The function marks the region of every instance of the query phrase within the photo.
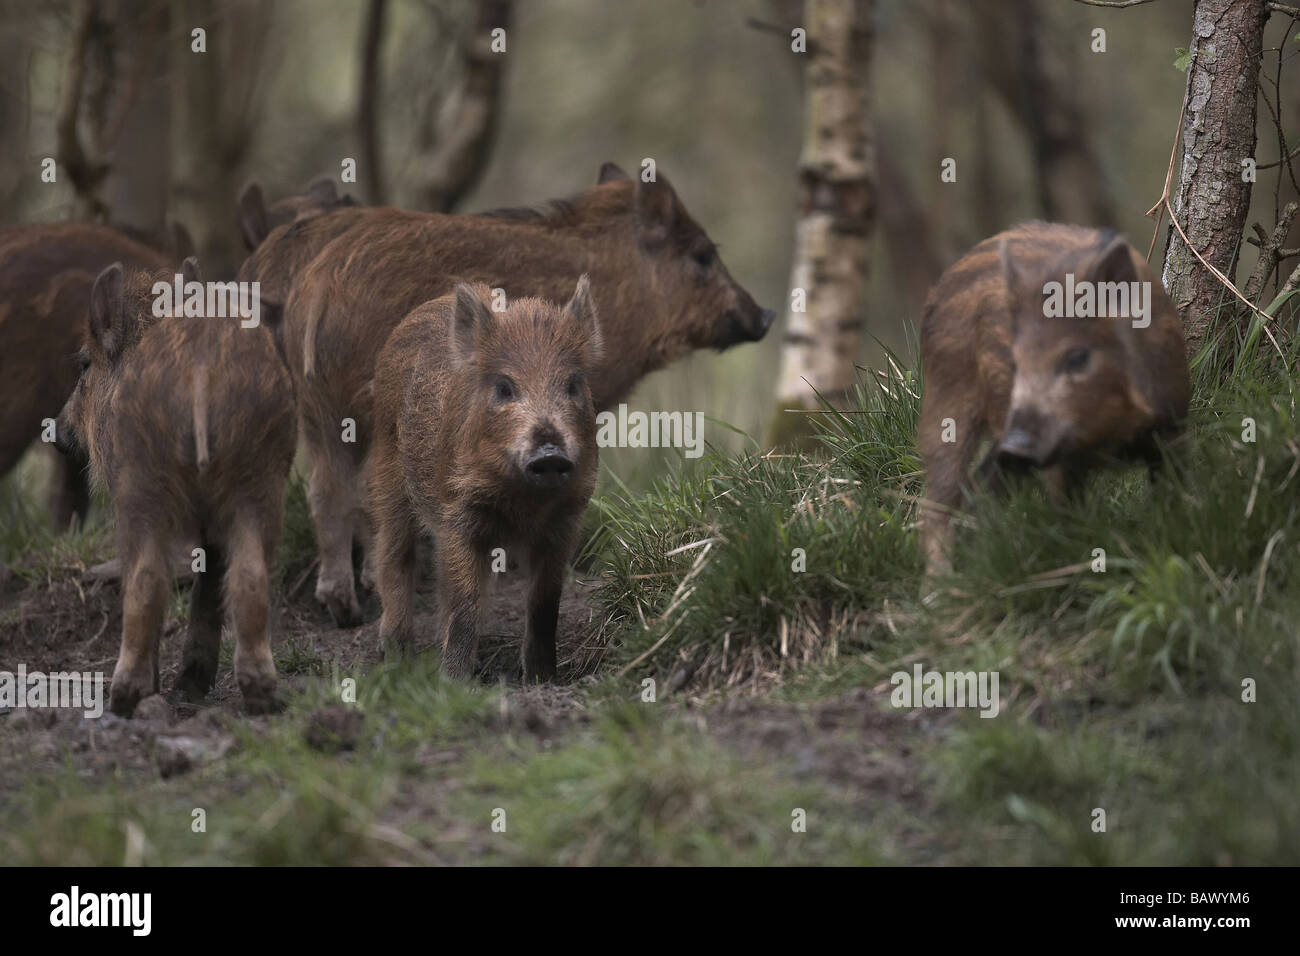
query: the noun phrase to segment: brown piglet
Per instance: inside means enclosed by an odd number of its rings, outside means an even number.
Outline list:
[[[174,541],[199,541],[179,691],[190,700],[201,700],[215,683],[224,605],[230,611],[236,640],[234,669],[247,711],[254,714],[276,708],[276,674],[268,640],[269,572],[280,534],[284,495],[296,439],[291,383],[264,324],[245,328],[237,318],[172,314],[157,306],[159,289],[175,280],[169,272],[128,271],[116,263],[99,274],[91,293],[88,343],[82,357],[82,374],[57,423],[60,440],[85,448],[94,478],[111,497],[123,575],[123,631],[119,658],[112,679],[110,709],[128,717],[142,698],[159,691],[159,640],[171,590],[169,559]],[[195,261],[187,258],[181,269],[184,282],[201,282]]]
[[[387,655],[410,647],[417,536],[423,527],[435,536],[443,670],[462,679],[474,675],[481,596],[492,566],[518,554],[531,577],[522,654],[524,681],[550,680],[556,673],[556,632],[562,588],[578,522],[594,489],[597,473],[595,413],[589,380],[603,348],[587,277],[583,275],[565,308],[534,298],[514,299],[502,313],[492,310],[492,291],[484,285],[457,284],[453,293],[418,307],[395,330],[377,360],[374,392],[376,435],[366,466],[375,536],[376,576],[383,607],[380,630]]]
[[[590,370],[590,386],[597,411],[617,406],[642,377],[697,349],[719,349],[762,339],[773,319],[729,273],[704,229],[694,220],[661,170],[653,181],[633,179],[613,164],[604,164],[596,185],[567,200],[552,201],[536,208],[502,210],[476,215],[445,215],[372,208],[328,244],[296,275],[283,315],[284,346],[298,394],[301,433],[310,467],[309,499],[321,560],[315,595],[341,624],[355,624],[361,619],[353,575],[354,545],[369,553],[358,474],[373,435],[370,385],[377,356],[396,325],[418,305],[450,293],[458,281],[482,283],[509,294],[563,302],[581,274],[588,274],[609,349],[601,362]]]
[[[1092,466],[1104,461],[1142,460],[1153,467],[1161,460],[1156,437],[1176,434],[1189,405],[1190,383],[1180,316],[1140,253],[1113,232],[1032,221],[984,240],[946,271],[926,301],[920,341],[925,387],[918,438],[928,485],[920,516],[922,545],[930,575],[950,569],[951,517],[972,484],[967,470],[986,439],[992,439],[975,480],[999,489],[1008,473],[1041,469],[1053,495],[1063,499],[1080,486]]]

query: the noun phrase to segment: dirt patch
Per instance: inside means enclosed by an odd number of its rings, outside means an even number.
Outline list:
[[[1,710],[0,743],[0,792],[35,774],[52,772],[69,763],[78,774],[92,780],[108,776],[172,776],[221,757],[233,749],[227,723],[241,719],[254,724],[283,718],[243,716],[240,696],[230,667],[229,632],[215,688],[200,708],[183,701],[173,692],[179,672],[186,624],[182,615],[173,613],[166,622],[160,648],[161,695],[145,700],[135,718],[125,721],[106,712],[94,719],[77,710]],[[78,569],[69,569],[63,577],[32,583],[12,573],[0,591],[0,671],[95,672],[104,674],[104,699],[118,652],[122,619],[120,582]],[[278,596],[273,610],[272,644],[285,690],[298,690],[333,673],[358,674],[383,661],[377,619],[351,630],[337,628],[311,598],[307,588],[294,600]],[[560,683],[541,687],[514,687],[504,707],[501,724],[542,737],[553,736],[570,723],[587,719],[569,682],[585,678],[597,667],[603,650],[597,639],[590,598],[595,582],[578,580],[567,585],[560,611],[559,648]],[[525,617],[526,579],[508,573],[486,600],[478,679],[489,685],[518,685],[521,678],[520,651]],[[428,651],[436,642],[434,599],[427,581],[418,601],[416,652]],[[324,718],[321,726],[305,731],[324,746],[346,751],[362,730]],[[189,582],[179,579],[172,612],[187,607]],[[367,606],[377,618],[376,601]]]

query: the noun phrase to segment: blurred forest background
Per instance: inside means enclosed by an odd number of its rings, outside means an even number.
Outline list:
[[[1113,11],[1061,0],[878,0],[870,71],[877,188],[865,313],[864,366],[880,363],[878,341],[915,361],[910,345],[925,293],[940,271],[975,241],[1022,219],[1045,217],[1118,228],[1145,252],[1154,226],[1143,214],[1160,197],[1186,79],[1174,59],[1190,41],[1192,4],[1173,0]],[[101,194],[111,220],[157,234],[171,215],[191,229],[208,258],[241,255],[234,200],[244,182],[258,179],[270,200],[298,191],[316,176],[338,177],[342,158],[359,159],[359,182],[341,187],[366,202],[374,200],[365,131],[373,120],[385,202],[428,209],[420,180],[444,118],[465,93],[464,48],[476,22],[473,0],[388,0],[379,32],[369,31],[376,4],[346,0],[101,0],[101,19],[89,35],[83,85],[102,101],[83,103],[78,123],[90,164],[107,161]],[[803,59],[791,53],[789,29],[800,24],[801,3],[760,0],[523,0],[513,5],[496,137],[457,212],[527,204],[574,193],[594,183],[600,163],[611,159],[630,171],[651,156],[716,243],[729,270],[763,304],[784,315],[794,241],[804,87]],[[83,6],[70,0],[0,0],[0,222],[51,222],[105,213],[85,208],[62,168],[57,185],[41,183],[40,160],[57,154]],[[631,407],[700,410],[761,440],[780,357],[780,328],[763,341],[719,356],[701,353],[647,379],[631,399]],[[1300,130],[1300,82],[1271,87],[1275,54],[1266,51],[1261,83],[1293,141]],[[1249,221],[1273,228],[1277,206],[1300,196],[1273,172],[1260,174]],[[635,486],[666,464],[668,453],[616,450],[604,462]],[[184,74],[190,29],[206,27],[209,56],[220,59],[219,83]],[[359,110],[368,38],[375,39],[376,115]],[[1275,161],[1279,153],[1269,109],[1260,104],[1258,162]],[[1265,51],[1289,46],[1286,17],[1271,18]],[[707,439],[725,450],[745,443],[740,434],[710,426]],[[957,159],[957,182],[940,182],[940,163]],[[1257,252],[1244,249],[1237,277],[1249,275]],[[1091,52],[1096,27],[1106,29],[1106,52]]]

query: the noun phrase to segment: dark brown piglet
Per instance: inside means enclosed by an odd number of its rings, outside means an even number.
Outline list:
[[[969,485],[968,468],[985,439],[992,439],[978,474],[996,486],[1008,472],[1041,468],[1052,492],[1062,498],[1081,483],[1092,466],[1105,459],[1159,461],[1155,437],[1175,433],[1187,410],[1191,389],[1179,314],[1140,254],[1113,232],[1032,221],[981,242],[947,271],[926,300],[920,347],[926,384],[918,439],[926,470],[927,492],[921,515],[922,544],[930,574],[950,568],[951,516]]]
[[[234,670],[248,712],[263,712],[275,706],[276,676],[268,639],[269,569],[279,537],[284,494],[296,442],[291,383],[265,326],[243,327],[238,317],[157,315],[158,290],[175,279],[171,272],[128,272],[116,263],[97,277],[91,294],[89,334],[82,375],[58,422],[60,435],[88,451],[94,477],[112,499],[123,578],[123,632],[119,658],[112,680],[110,707],[115,714],[129,716],[141,698],[159,692],[158,645],[172,582],[168,560],[176,540],[201,544],[203,567],[196,567],[183,665],[178,687],[185,696],[198,701],[212,688],[216,674],[224,605],[231,617],[236,639]],[[191,258],[183,265],[184,282],[201,281]]]
[[[87,311],[95,276],[116,260],[135,268],[162,268],[179,261],[114,229],[98,225],[71,223],[0,227],[0,477],[11,469],[42,431],[44,421],[56,418],[78,379],[77,355],[84,343]],[[84,519],[89,501],[84,459],[59,455],[56,462],[50,505],[56,527],[65,528],[76,514]]]
[[[376,435],[367,464],[371,515],[375,525],[376,573],[383,609],[380,631],[388,654],[410,646],[417,535],[422,527],[435,535],[444,671],[462,679],[474,674],[481,594],[492,567],[519,556],[531,575],[522,657],[524,681],[550,680],[555,674],[557,621],[563,583],[578,521],[593,491],[597,474],[596,421],[589,381],[601,355],[601,339],[587,278],[583,275],[565,308],[532,297],[513,300],[503,312],[493,312],[490,288],[460,284],[452,294],[416,308],[393,333],[377,362],[374,394]]]

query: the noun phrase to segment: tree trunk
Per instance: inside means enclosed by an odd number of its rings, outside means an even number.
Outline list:
[[[777,391],[777,411],[770,430],[773,444],[806,434],[808,415],[784,413],[787,408],[817,408],[819,394],[831,403],[843,404],[855,381],[855,363],[861,348],[869,237],[875,214],[874,154],[868,110],[873,0],[807,0],[804,20],[808,44],[803,149],[799,165],[800,208],[791,278],[792,296],[787,308],[781,371]],[[796,310],[797,289],[805,292],[804,310]]]
[[[358,134],[362,156],[361,164],[366,188],[366,198],[369,204],[379,206],[386,205],[381,136],[379,122],[381,114],[380,95],[382,72],[382,56],[385,27],[387,0],[369,0],[364,20],[357,118]]]
[[[179,0],[172,7],[172,166],[171,197],[174,216],[191,231],[205,279],[233,277],[244,252],[233,209],[243,174],[243,166],[260,114],[263,55],[272,24],[271,5],[255,2],[232,2],[219,6],[215,0]],[[196,27],[206,29],[206,53],[193,52],[191,34]]]
[[[1243,181],[1242,159],[1255,157],[1258,84],[1264,25],[1268,15],[1264,0],[1196,0],[1187,79],[1187,102],[1183,128],[1183,154],[1173,212],[1196,251],[1232,281],[1250,203],[1251,183]],[[1163,284],[1182,313],[1189,354],[1198,351],[1214,318],[1215,310],[1231,296],[1214,275],[1204,268],[1171,225],[1169,230],[1162,277]]]
[[[1114,224],[1114,210],[1098,157],[1091,144],[1096,141],[1077,83],[1061,50],[1050,50],[1051,28],[1043,17],[1037,0],[1014,0],[1010,16],[1002,15],[1004,3],[975,5],[971,11],[979,33],[982,69],[999,96],[1024,127],[1033,151],[1036,199],[1045,219],[1085,225],[1109,226]]]
[[[462,48],[464,67],[461,86],[438,123],[420,181],[419,202],[424,209],[436,212],[452,212],[460,199],[475,186],[486,169],[499,122],[504,69],[514,39],[508,35],[513,0],[479,0],[473,31]],[[507,52],[493,52],[491,32],[498,27],[507,30]]]

